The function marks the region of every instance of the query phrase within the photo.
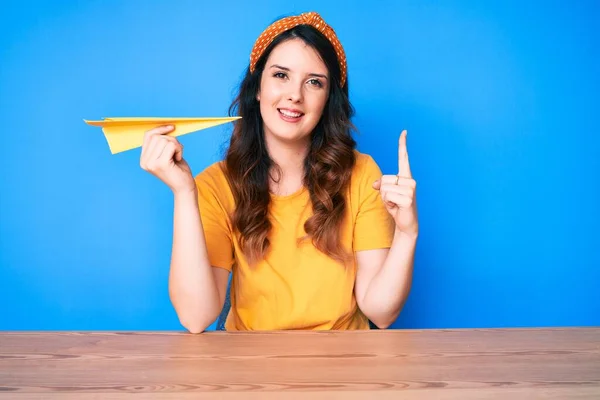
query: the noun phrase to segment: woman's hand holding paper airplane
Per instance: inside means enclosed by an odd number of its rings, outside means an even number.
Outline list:
[[[87,125],[102,127],[112,155],[142,146],[142,153],[140,159],[140,164],[143,169],[151,173],[167,184],[175,194],[182,192],[196,191],[196,185],[189,166],[183,158],[183,147],[175,137],[242,119],[239,115],[234,117],[203,117],[199,118],[181,117],[112,117],[94,121],[83,119]]]
[[[146,132],[144,136],[140,160],[140,164],[141,168],[149,172],[158,178],[170,187],[174,194],[188,192],[196,190],[195,182],[190,168],[188,164],[183,158],[183,147],[179,141],[173,136],[167,136],[166,134],[174,130],[174,126],[169,125],[154,128]]]

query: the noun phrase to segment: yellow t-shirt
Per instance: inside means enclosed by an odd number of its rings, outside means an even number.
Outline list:
[[[220,165],[222,161],[209,166],[195,178],[199,195],[199,204],[210,262],[213,267],[223,268],[233,273],[230,296],[231,308],[224,327],[227,331],[302,329],[327,330],[370,329],[368,320],[358,307],[354,294],[354,287],[357,266],[354,259],[347,265],[343,265],[318,251],[308,239],[297,245],[297,239],[305,235],[304,222],[312,213],[308,190],[304,188],[293,194],[285,196],[271,195],[271,204],[270,218],[273,226],[269,236],[271,246],[266,257],[254,266],[249,266],[239,246],[237,232],[233,232],[232,216],[234,209],[233,195]],[[344,247],[355,252],[363,250],[391,247],[393,233],[393,220],[385,208],[378,191],[372,188],[372,183],[382,176],[380,169],[371,156],[356,151],[357,160],[346,195],[347,202],[345,222],[340,232]]]

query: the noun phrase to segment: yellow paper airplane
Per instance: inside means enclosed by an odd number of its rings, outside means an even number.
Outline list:
[[[109,146],[111,153],[114,154],[136,148],[142,146],[145,132],[158,126],[165,125],[172,125],[176,128],[167,134],[174,137],[205,129],[240,119],[242,117],[188,118],[134,117],[117,117],[113,118],[105,118],[100,121],[95,121],[83,120],[88,125],[101,127]]]

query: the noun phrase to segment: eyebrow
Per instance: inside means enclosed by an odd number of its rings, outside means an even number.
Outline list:
[[[291,71],[290,68],[285,67],[277,64],[273,64],[270,68],[275,68],[280,69],[286,71]],[[326,79],[328,79],[326,75],[314,73],[310,73],[307,75],[314,77],[320,77]]]

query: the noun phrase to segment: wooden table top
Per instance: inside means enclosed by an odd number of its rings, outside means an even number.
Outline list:
[[[555,328],[547,329],[382,330],[343,332],[279,332],[245,333],[209,332],[198,335],[181,332],[0,332],[0,398],[21,399],[189,399],[193,398],[310,399],[317,398],[434,399],[600,399],[600,328]]]

